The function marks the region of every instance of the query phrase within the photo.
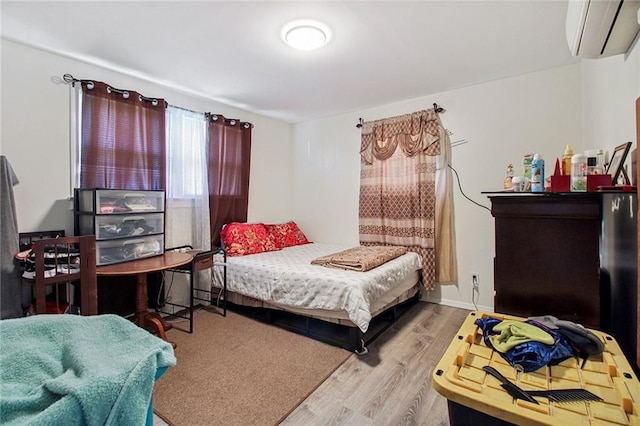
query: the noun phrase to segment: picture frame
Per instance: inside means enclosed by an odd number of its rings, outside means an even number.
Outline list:
[[[624,163],[630,149],[632,142],[627,142],[623,144],[616,147],[613,152],[605,173],[611,175],[612,180],[612,184],[615,185],[621,175],[624,176],[624,184],[629,185],[629,180],[625,170],[624,169]]]

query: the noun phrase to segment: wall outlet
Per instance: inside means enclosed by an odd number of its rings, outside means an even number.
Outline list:
[[[479,273],[475,272],[473,272],[471,273],[472,285],[474,289],[480,288],[479,287]]]

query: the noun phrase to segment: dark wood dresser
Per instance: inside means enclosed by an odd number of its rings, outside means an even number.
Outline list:
[[[582,324],[587,327],[601,329],[601,305],[599,252],[601,221],[600,193],[585,193],[557,193],[498,195],[489,195],[492,205],[491,212],[495,219],[494,302],[496,312],[526,317],[547,314]]]

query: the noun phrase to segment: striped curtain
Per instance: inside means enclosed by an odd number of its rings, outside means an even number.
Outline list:
[[[164,190],[166,186],[166,136],[165,115],[166,103],[164,99],[146,97],[134,91],[117,89],[98,81],[88,81],[82,80],[83,91],[81,124],[80,173],[79,187],[142,190]]]
[[[436,211],[436,161],[440,151],[441,127],[437,114],[431,109],[400,116],[363,123],[361,141],[361,166],[359,212],[359,232],[361,245],[385,245],[402,246],[422,256],[422,283],[426,290],[435,288],[436,274],[436,254],[435,233]]]

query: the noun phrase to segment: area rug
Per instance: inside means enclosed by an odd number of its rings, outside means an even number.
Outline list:
[[[353,354],[348,351],[230,312],[224,317],[219,313],[200,309],[194,316],[194,333],[190,334],[173,328],[167,332],[168,339],[176,343],[177,365],[171,368],[155,383],[153,401],[155,413],[168,423],[176,426],[189,425],[277,425],[345,361]]]

